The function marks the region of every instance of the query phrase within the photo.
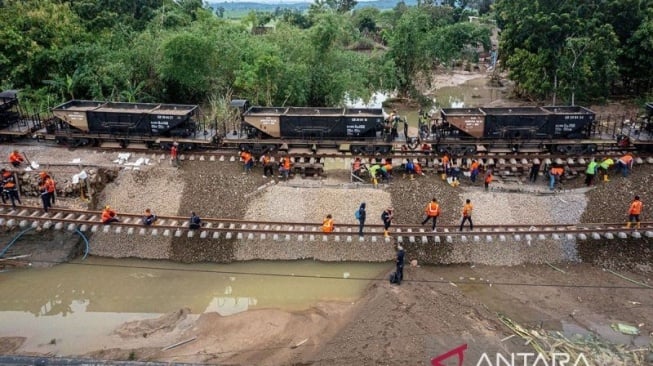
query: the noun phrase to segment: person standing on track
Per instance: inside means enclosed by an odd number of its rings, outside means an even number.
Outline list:
[[[359,208],[355,214],[355,218],[359,221],[359,235],[361,238],[365,235],[363,233],[366,217],[366,203],[364,202],[362,203],[361,203]]]
[[[636,195],[630,205],[629,210],[629,217],[626,228],[631,228],[632,223],[636,223],[636,228],[639,229],[641,222],[640,216],[643,208],[643,204],[638,195]]]
[[[393,218],[393,207],[389,207],[385,210],[384,210],[381,216],[384,226],[384,237],[389,237],[389,229],[391,225]]]
[[[40,178],[39,185],[39,190],[42,201],[44,212],[48,213],[48,210],[51,206],[51,196],[50,198],[51,193],[54,189],[54,183],[52,179],[48,175],[46,172],[43,171],[39,173]]]
[[[13,209],[16,209],[16,201],[22,205],[16,184],[16,180],[13,172],[5,169],[0,170],[2,182],[3,191],[11,201]]]
[[[437,198],[433,198],[431,202],[428,203],[425,209],[426,218],[423,220],[422,225],[425,225],[428,221],[432,219],[432,232],[436,232],[437,217],[439,216],[440,212],[440,207],[436,199]]]
[[[470,199],[466,199],[466,202],[463,207],[462,212],[462,220],[460,226],[459,231],[462,231],[464,226],[465,222],[468,221],[470,226],[470,231],[473,231],[473,227],[472,216],[473,206]]]

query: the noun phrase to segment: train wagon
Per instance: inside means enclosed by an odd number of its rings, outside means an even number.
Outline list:
[[[187,148],[197,144],[207,144],[213,142],[211,137],[216,134],[205,129],[201,137],[197,138],[197,133],[202,128],[196,120],[199,110],[197,105],[139,103],[109,102],[81,100],[72,100],[51,109],[55,119],[47,124],[44,138],[54,138],[61,142],[76,145],[92,144],[108,140],[116,141],[125,146],[131,143],[164,144],[176,141],[185,144]]]
[[[386,153],[391,151],[393,147],[391,143],[384,142],[381,135],[384,117],[382,109],[378,108],[274,107],[266,107],[252,106],[242,113],[242,133],[225,137],[224,144],[238,143],[240,147],[254,150],[263,149],[272,150],[283,147],[299,147],[303,146],[333,148],[354,153]]]
[[[16,90],[6,90],[1,92],[0,93],[0,128],[6,128],[19,121],[20,117],[19,111],[17,110],[18,102],[18,94]]]
[[[590,138],[592,127],[595,121],[595,113],[586,108],[575,106],[548,106],[550,107],[456,108],[442,109],[441,114],[443,122],[442,126],[448,130],[441,135],[447,137],[436,144],[436,148],[441,152],[448,152],[456,154],[475,153],[479,145],[487,149],[494,147],[502,146],[515,151],[526,147],[545,148],[551,151],[562,152],[580,152],[591,153],[597,150],[597,146],[588,141],[578,141]],[[452,141],[451,136],[457,137],[459,141]]]

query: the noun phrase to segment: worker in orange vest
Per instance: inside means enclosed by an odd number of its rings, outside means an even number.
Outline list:
[[[244,170],[243,174],[247,174],[250,173],[254,163],[253,155],[248,151],[250,150],[244,149],[240,154],[241,160],[243,161],[244,165]]]
[[[473,159],[471,164],[470,167],[470,178],[472,183],[475,183],[478,175],[479,174],[480,164],[477,160]]]
[[[104,208],[101,215],[101,220],[103,224],[109,224],[113,222],[119,222],[119,221],[116,217],[116,213],[113,209],[112,211],[111,207],[108,205],[104,207]]]
[[[270,152],[267,152],[261,156],[260,161],[260,162],[263,166],[263,178],[268,178],[268,174],[270,177],[274,177],[273,164],[271,158]]]
[[[444,180],[449,176],[450,172],[450,159],[447,153],[446,152],[442,158],[443,171],[442,180]]]
[[[623,177],[627,177],[629,173],[630,169],[631,171],[633,166],[634,160],[632,154],[629,152],[618,160],[617,163],[617,169],[621,171]]]
[[[440,207],[436,199],[437,198],[433,198],[431,202],[428,203],[425,209],[426,218],[423,220],[422,225],[425,225],[431,218],[433,222],[432,225],[432,231],[436,233],[436,229],[437,217],[439,216],[440,212]]]
[[[15,150],[10,153],[9,157],[9,161],[12,165],[12,166],[16,168],[20,166],[24,161],[24,157],[16,150]]]
[[[562,167],[558,166],[552,166],[549,172],[549,180],[550,178],[549,186],[550,190],[554,190],[555,188],[555,183],[560,181],[561,178],[564,173],[564,169]]]
[[[2,181],[2,199],[4,204],[7,197],[10,199],[12,204],[12,208],[16,210],[16,201],[22,205],[19,195],[14,174],[14,173],[10,171],[3,168],[0,172]]]
[[[279,170],[280,173],[279,178],[284,178],[286,181],[289,177],[289,176],[291,168],[291,161],[289,156],[285,156],[283,157],[282,157],[280,165]]]
[[[460,226],[459,231],[462,231],[464,226],[465,222],[468,221],[470,225],[470,231],[474,230],[473,229],[472,215],[473,207],[473,206],[470,199],[466,199],[466,202],[463,207],[462,212],[462,220]]]
[[[489,185],[493,180],[493,174],[492,169],[488,169],[485,175],[484,182],[485,191],[488,191],[489,189]]]
[[[55,189],[54,182],[51,178],[45,171],[39,173],[40,178],[39,187],[40,194],[42,201],[44,211],[47,213],[49,208],[52,206],[51,199],[51,195],[53,195]]]
[[[178,144],[177,142],[173,142],[173,143],[170,150],[170,157],[171,165],[178,168],[179,164],[178,148]]]
[[[331,214],[328,214],[324,220],[323,219],[322,231],[325,233],[330,233],[334,231],[334,222]]]
[[[630,205],[629,212],[629,219],[627,223],[627,228],[630,228],[632,223],[636,222],[637,229],[639,229],[641,224],[640,220],[640,216],[643,208],[643,204],[638,195],[636,195]]]

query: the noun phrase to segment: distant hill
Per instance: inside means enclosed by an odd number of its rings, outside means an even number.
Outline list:
[[[219,6],[225,9],[225,13],[246,13],[252,10],[268,12],[273,12],[278,8],[296,10],[302,12],[307,10],[313,2],[308,1],[304,2],[271,0],[261,0],[257,2],[209,2],[209,6],[216,10]],[[382,10],[391,9],[395,7],[398,2],[397,0],[376,0],[370,1],[359,2],[355,8],[370,7],[375,7]],[[405,0],[406,5],[417,5],[417,0]]]

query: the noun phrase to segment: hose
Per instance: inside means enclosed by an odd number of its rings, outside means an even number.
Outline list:
[[[0,258],[2,258],[14,243],[24,234],[29,231],[34,229],[33,226],[22,231],[18,234],[11,240],[7,246],[0,251]],[[82,260],[85,260],[90,250],[90,246],[89,242],[87,238],[79,229],[75,229],[75,232],[81,236],[85,243],[85,252],[83,257]]]
[[[11,246],[24,234],[34,228],[30,227],[22,231],[13,238],[5,248],[1,251],[0,252],[0,258],[4,257],[4,256]]]
[[[75,229],[75,232],[81,236],[85,243],[85,252],[83,257],[82,260],[84,260],[86,259],[90,249],[90,245],[88,240],[86,236],[78,229]]]

